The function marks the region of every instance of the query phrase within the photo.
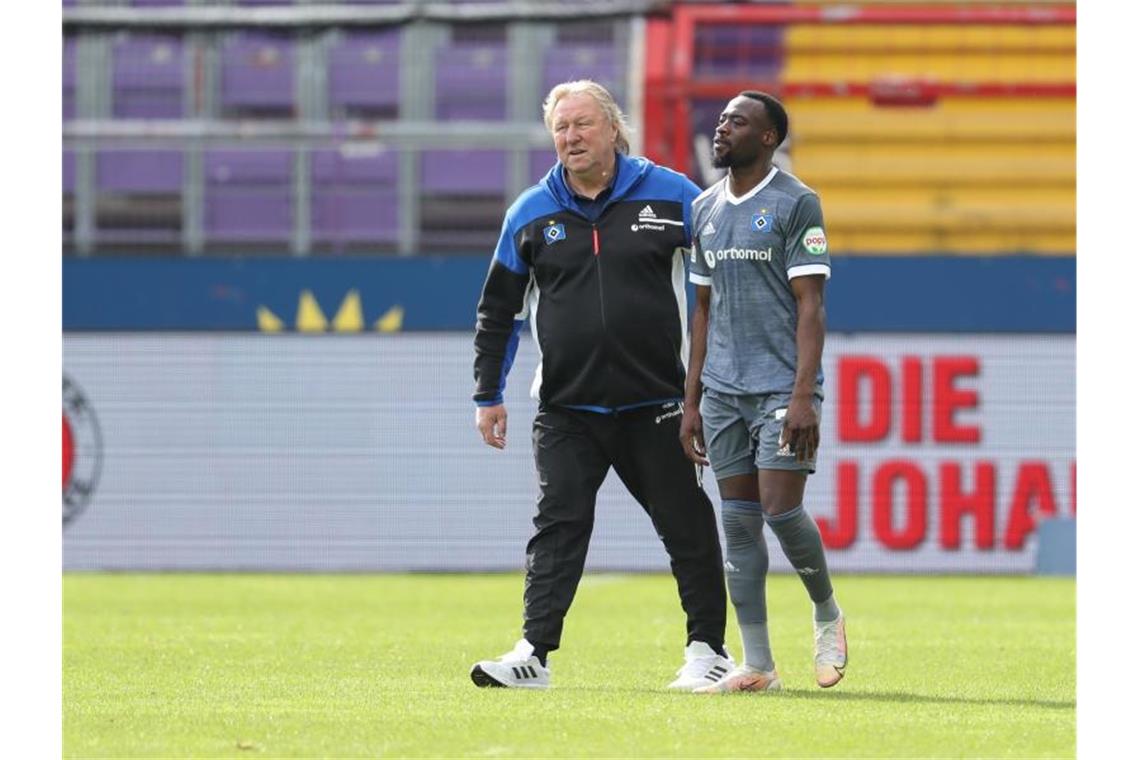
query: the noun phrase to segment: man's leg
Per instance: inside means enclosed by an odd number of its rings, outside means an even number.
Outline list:
[[[596,494],[611,464],[586,423],[588,413],[545,407],[536,416],[531,436],[540,490],[536,514],[533,521],[536,530],[527,545],[526,574],[524,594],[524,637],[535,647],[535,654],[544,665],[547,652],[558,648],[565,616],[572,602],[583,571],[594,520]]]
[[[631,493],[647,512],[669,555],[682,606],[687,615],[687,643],[704,642],[715,652],[723,653],[727,601],[722,566],[722,556],[713,507],[697,478],[696,468],[685,456],[679,441],[680,414],[672,414],[673,408],[654,406],[618,414],[621,434],[612,444],[611,453],[615,470]]]
[[[846,662],[845,626],[840,608],[835,600],[822,539],[816,522],[803,507],[807,475],[815,469],[815,462],[797,462],[782,445],[783,416],[780,412],[786,408],[785,400],[767,396],[763,401],[754,425],[757,437],[756,461],[758,490],[765,521],[776,536],[785,555],[799,576],[814,605],[817,680],[821,686],[832,686],[842,677]]]
[[[706,391],[700,406],[709,460],[716,474],[721,503],[721,519],[725,537],[725,577],[738,622],[744,652],[742,667],[706,692],[713,692],[779,688],[767,627],[766,584],[769,560],[754,460],[754,444],[736,399]]]

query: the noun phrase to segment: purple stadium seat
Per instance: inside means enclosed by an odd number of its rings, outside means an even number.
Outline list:
[[[546,174],[557,161],[557,155],[555,150],[530,150],[529,161],[529,173],[528,178],[531,183],[536,183],[543,178]]]
[[[312,231],[314,241],[319,244],[357,244],[364,243],[393,244],[397,241],[399,228],[397,187],[398,155],[390,151],[360,154],[339,150],[321,150],[312,154]]]
[[[153,7],[176,6],[182,6],[186,4],[186,0],[130,0],[130,5],[138,7]]]
[[[182,189],[184,172],[183,155],[180,151],[124,150],[105,150],[98,154],[96,160],[96,187],[99,192],[146,195],[151,194],[179,194]]]
[[[606,87],[620,103],[625,88],[623,78],[625,73],[619,66],[616,52],[612,46],[564,45],[549,48],[544,55],[543,73],[544,79],[544,88],[548,91],[558,83],[586,78],[591,79]]]
[[[397,117],[399,104],[399,78],[400,28],[376,32],[348,32],[329,53],[329,99],[333,111],[345,114],[374,116]]]
[[[493,195],[505,193],[506,183],[506,152],[501,150],[435,150],[422,153],[421,173],[421,185],[425,194],[434,195]]]
[[[293,152],[286,150],[253,150],[219,149],[207,153],[205,157],[205,235],[208,242],[236,243],[251,242],[284,243],[290,239],[293,225],[292,190]]]
[[[170,35],[132,35],[122,37],[115,42],[112,53],[112,109],[114,117],[152,119],[181,118],[183,114],[184,66],[185,53],[180,38]]]
[[[507,111],[507,53],[505,45],[466,43],[450,45],[436,52],[436,117],[446,120],[468,119],[491,120],[505,120]]]
[[[784,51],[784,28],[779,26],[749,26],[703,25],[696,28],[694,50],[694,76],[708,78],[755,77],[770,77],[778,75],[783,65]]]
[[[75,95],[76,75],[76,45],[74,37],[69,36],[64,38],[62,70],[62,115],[64,120],[74,119],[76,115]]]
[[[222,48],[221,102],[225,110],[247,114],[256,113],[275,116],[292,115],[294,108],[294,64],[295,52],[292,39],[286,35],[263,32],[243,32],[234,34],[225,41]]]
[[[64,194],[70,194],[74,192],[75,186],[75,152],[71,150],[64,150],[62,160],[62,185]]]

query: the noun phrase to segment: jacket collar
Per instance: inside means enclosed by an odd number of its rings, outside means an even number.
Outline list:
[[[643,157],[632,157],[617,152],[615,162],[616,180],[606,206],[621,200],[638,186],[653,167],[654,163]],[[548,172],[541,182],[546,192],[564,209],[580,213],[574,198],[574,194],[566,184],[562,164],[559,160]]]

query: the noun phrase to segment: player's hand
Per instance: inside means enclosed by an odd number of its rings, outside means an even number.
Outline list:
[[[498,449],[503,449],[506,445],[507,421],[507,412],[504,405],[500,404],[495,406],[483,406],[477,407],[476,412],[475,424],[484,442],[488,445]]]
[[[798,463],[814,458],[820,442],[819,419],[810,397],[802,398],[793,397],[787,409],[781,440],[788,445]]]
[[[683,411],[679,435],[684,452],[688,459],[697,464],[708,466],[707,455],[703,433],[703,421],[700,413],[697,408],[686,405]]]

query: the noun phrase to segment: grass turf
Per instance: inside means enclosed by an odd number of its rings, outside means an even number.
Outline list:
[[[472,662],[507,652],[519,634],[522,577],[513,575],[68,575],[64,577],[64,754],[68,757],[430,756],[943,757],[1071,757],[1075,755],[1075,583],[1071,580],[1028,578],[838,577],[835,588],[848,616],[850,662],[844,682],[824,692],[813,681],[810,606],[796,577],[769,578],[769,629],[785,692],[706,697],[664,691],[680,661],[685,626],[671,578],[658,575],[587,575],[566,623],[562,649],[550,656],[555,688],[547,692],[474,688],[467,675]],[[738,630],[729,610],[728,645],[739,656]]]

